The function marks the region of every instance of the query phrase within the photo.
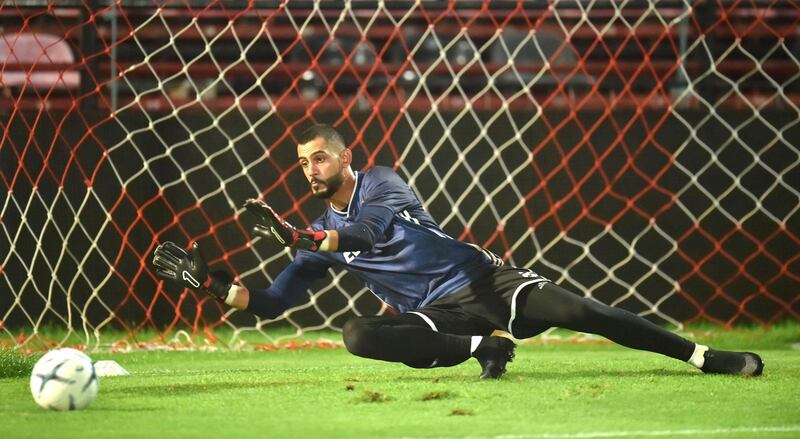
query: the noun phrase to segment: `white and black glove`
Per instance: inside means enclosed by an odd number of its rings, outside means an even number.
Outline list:
[[[168,241],[158,245],[154,252],[153,264],[156,268],[155,273],[158,278],[174,283],[194,291],[202,291],[221,301],[226,299],[231,285],[230,276],[223,276],[217,273],[210,275],[207,265],[197,242],[192,243],[190,254],[173,242]]]

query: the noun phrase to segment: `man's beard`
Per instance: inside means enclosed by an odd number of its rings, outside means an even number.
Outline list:
[[[344,176],[342,172],[340,172],[326,180],[315,179],[316,182],[325,186],[325,189],[317,192],[313,194],[315,197],[323,199],[328,199],[332,197],[336,193],[343,183],[344,179]]]

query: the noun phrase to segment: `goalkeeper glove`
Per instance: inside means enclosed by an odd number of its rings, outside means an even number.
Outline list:
[[[156,247],[152,263],[156,268],[155,273],[158,278],[174,283],[194,291],[202,291],[221,301],[225,301],[231,286],[230,280],[224,279],[219,275],[210,275],[207,265],[197,242],[192,243],[191,254],[172,242],[168,241]]]
[[[314,251],[318,251],[323,242],[327,237],[326,231],[307,230],[303,230],[295,228],[278,215],[271,207],[262,201],[253,199],[248,199],[243,205],[247,210],[257,217],[258,222],[251,231],[256,235],[276,240],[281,244],[285,246]]]

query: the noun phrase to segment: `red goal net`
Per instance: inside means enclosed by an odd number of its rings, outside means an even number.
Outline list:
[[[153,341],[170,344],[182,333],[238,346],[246,340],[274,341],[279,334],[338,328],[351,316],[387,312],[386,307],[353,278],[338,270],[308,294],[308,300],[273,321],[260,320],[155,279],[150,261],[157,242],[201,243],[212,267],[232,273],[244,286],[268,286],[293,254],[266,242],[252,242],[242,201],[261,195],[292,223],[306,225],[322,211],[322,202],[312,198],[295,158],[295,133],[313,123],[330,123],[341,130],[353,151],[356,168],[391,165],[409,182],[431,214],[451,236],[485,246],[513,264],[531,268],[581,294],[677,328],[688,322],[769,324],[800,317],[800,151],[800,6],[791,1],[535,2],[368,2],[174,1],[159,3],[140,0],[43,2],[31,0],[0,4],[0,336],[15,346],[76,336],[91,346]]]

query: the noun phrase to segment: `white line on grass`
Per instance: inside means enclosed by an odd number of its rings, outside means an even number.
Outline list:
[[[576,432],[572,433],[547,433],[512,435],[482,436],[471,436],[461,437],[461,439],[580,439],[626,437],[652,437],[669,436],[720,435],[742,433],[777,433],[800,432],[800,425],[789,425],[785,426],[720,428],[700,429],[662,430],[615,431]],[[402,437],[397,439],[457,439],[454,437]]]

